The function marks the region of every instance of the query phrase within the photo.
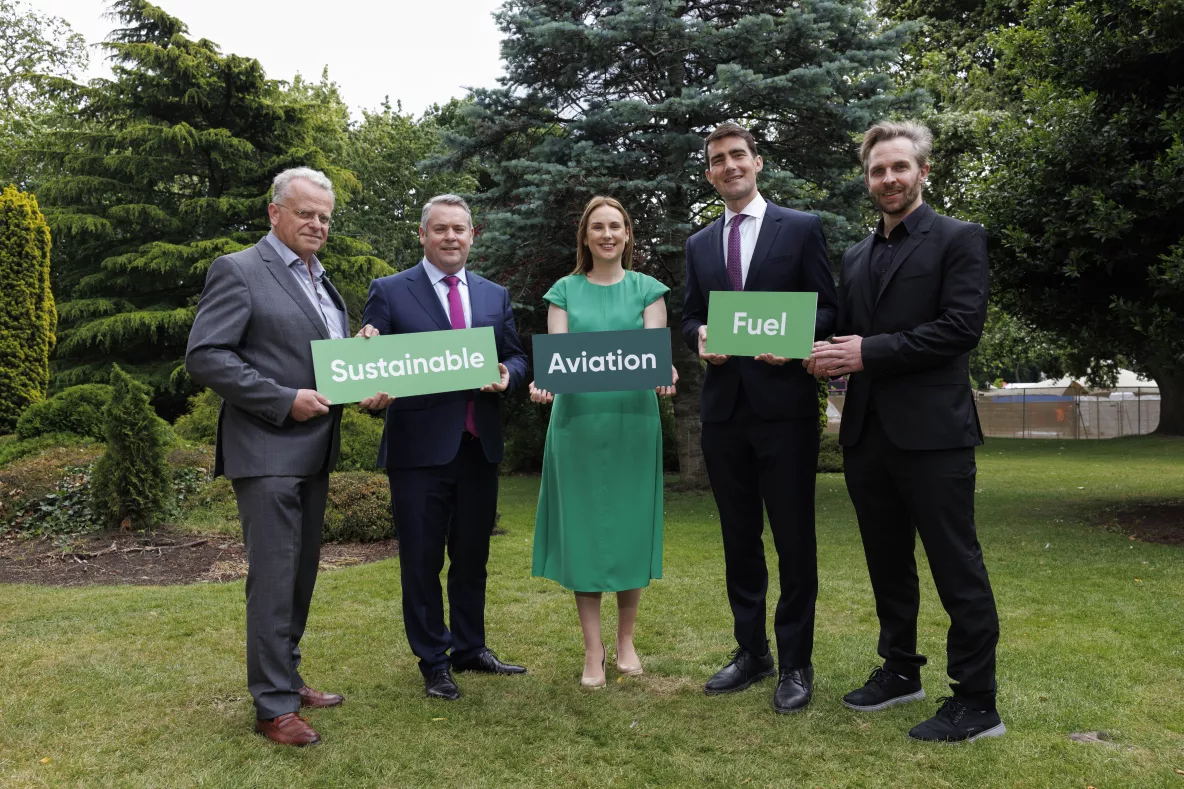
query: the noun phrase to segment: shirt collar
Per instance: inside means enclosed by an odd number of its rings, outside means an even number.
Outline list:
[[[767,204],[765,200],[758,192],[754,197],[739,213],[752,218],[762,219],[766,211]],[[725,206],[724,218],[725,224],[730,223],[735,213]]]
[[[421,261],[426,271],[433,286],[437,285],[447,274],[433,264],[425,257]],[[467,269],[463,267],[455,274],[463,284],[467,285]]]
[[[927,205],[923,200],[917,208],[908,214],[896,227],[903,227],[906,234],[911,235],[915,232],[918,225],[926,211]],[[883,231],[883,217],[881,216],[877,223],[875,233],[879,238],[885,238]]]
[[[273,248],[280,256],[286,265],[290,268],[297,263],[303,263],[298,254],[293,251],[280,241],[273,231],[269,231],[266,238]],[[324,276],[324,269],[318,258],[314,254],[310,260],[309,269],[312,273],[313,279],[318,281]]]

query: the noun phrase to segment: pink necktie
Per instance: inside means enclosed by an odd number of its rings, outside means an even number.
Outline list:
[[[726,265],[729,283],[733,291],[743,291],[743,282],[741,256],[741,249],[740,226],[747,215],[737,214],[732,217],[728,243]]]
[[[448,275],[443,278],[449,287],[448,296],[450,325],[454,329],[463,329],[467,328],[464,314],[463,305],[458,287],[459,277],[452,275]],[[475,423],[475,414],[473,397],[470,391],[466,409],[465,424],[465,430],[474,436],[479,436]]]

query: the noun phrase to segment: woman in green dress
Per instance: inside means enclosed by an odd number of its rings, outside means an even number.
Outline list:
[[[532,575],[553,579],[574,593],[584,639],[585,661],[581,686],[604,687],[607,651],[601,637],[601,594],[616,592],[618,609],[616,648],[617,668],[622,675],[641,675],[642,667],[632,641],[641,589],[661,576],[663,503],[661,426],[656,395],[673,396],[674,386],[652,390],[552,395],[529,384],[533,402],[554,404],[547,435],[535,531]],[[653,278],[630,270],[633,247],[632,221],[622,205],[611,197],[594,197],[586,206],[579,227],[576,269],[548,290],[548,333],[608,331],[666,327],[665,286]]]

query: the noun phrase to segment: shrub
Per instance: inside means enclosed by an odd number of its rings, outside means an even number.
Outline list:
[[[353,471],[331,474],[323,535],[323,542],[370,542],[394,538],[396,534],[396,527],[391,507],[389,485],[386,476],[378,473]]]
[[[107,446],[104,454],[95,465],[91,485],[95,511],[111,526],[118,525],[122,528],[143,529],[156,525],[172,503],[172,476],[165,458],[171,439],[168,425],[155,414],[149,402],[150,390],[113,364],[111,376],[112,399],[105,411]]]
[[[503,402],[503,426],[505,441],[504,457],[501,466],[504,473],[541,471],[550,412],[550,408],[532,403],[524,389],[515,393]]]
[[[16,517],[25,511],[29,504],[57,491],[64,477],[68,476],[67,469],[88,466],[100,456],[103,447],[90,440],[79,440],[64,446],[51,446],[29,454],[0,467],[0,524],[12,524]]]
[[[817,466],[817,473],[842,473],[844,469],[842,448],[838,442],[838,437],[833,434],[822,434],[820,444],[820,449]]]
[[[216,441],[218,411],[222,400],[216,393],[209,389],[205,389],[188,399],[189,411],[174,422],[174,432],[180,437],[193,442],[213,445]]]
[[[383,429],[383,420],[381,414],[375,416],[362,412],[355,408],[347,406],[342,414],[340,453],[336,470],[341,471],[365,471],[372,472],[376,469],[379,446]]]
[[[9,186],[0,193],[0,433],[11,430],[23,410],[45,397],[49,379],[48,356],[54,345],[57,314],[50,286],[50,231],[34,197]]]
[[[79,436],[71,433],[52,433],[25,440],[13,440],[0,444],[0,468],[23,458],[57,447],[81,448],[94,447],[98,444],[91,438]]]
[[[16,435],[25,440],[55,433],[70,433],[105,441],[105,430],[103,413],[111,398],[111,387],[106,384],[84,384],[67,388],[48,399],[30,406],[21,416],[16,426]]]

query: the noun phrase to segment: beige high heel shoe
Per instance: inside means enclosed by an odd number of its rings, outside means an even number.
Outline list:
[[[606,685],[606,677],[605,673],[607,662],[607,650],[606,645],[602,644],[603,655],[602,660],[602,675],[598,678],[590,678],[586,676],[582,676],[580,682],[581,687],[595,689],[604,688]]]
[[[640,662],[636,665],[631,666],[623,664],[619,661],[619,649],[618,652],[618,659],[616,666],[619,673],[623,676],[638,676],[643,675],[644,671],[643,667]]]

